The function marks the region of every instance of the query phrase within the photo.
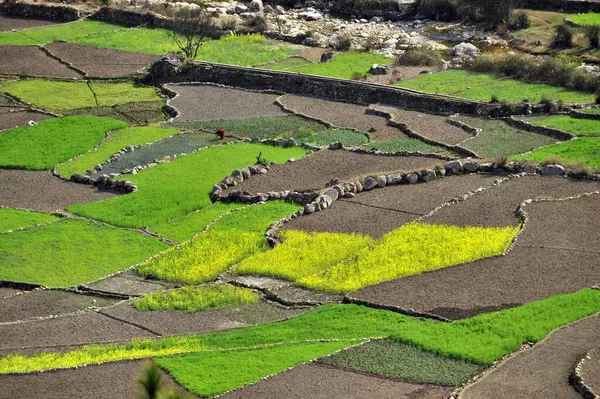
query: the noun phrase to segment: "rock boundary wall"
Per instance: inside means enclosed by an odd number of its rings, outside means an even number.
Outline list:
[[[593,354],[597,354],[600,353],[600,348],[595,348],[586,353],[583,357],[577,364],[571,373],[569,377],[569,382],[578,393],[585,399],[596,399],[600,397],[586,382],[581,373],[584,367],[586,362],[592,358]]]
[[[34,19],[67,22],[76,21],[85,15],[82,12],[76,8],[70,6],[62,5],[34,4],[24,3],[5,3],[0,6],[0,12],[9,17]]]

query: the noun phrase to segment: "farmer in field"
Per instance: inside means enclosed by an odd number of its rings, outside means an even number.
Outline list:
[[[223,128],[219,128],[215,133],[219,138],[219,140],[223,140],[225,138],[226,134],[225,130]]]

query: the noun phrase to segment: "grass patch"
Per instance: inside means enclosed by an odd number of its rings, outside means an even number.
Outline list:
[[[86,36],[99,34],[113,31],[119,29],[125,29],[121,26],[111,24],[104,22],[85,19],[81,21],[39,28],[16,32],[10,32],[0,33],[0,45],[35,45],[48,44],[58,40],[76,42],[80,39]]]
[[[513,227],[499,228],[463,227],[417,223],[410,223],[385,235],[368,251],[361,252],[355,260],[339,264],[321,273],[299,279],[298,284],[321,291],[336,293],[344,293],[353,291],[365,286],[424,272],[438,269],[500,254],[506,251],[518,229]]]
[[[65,161],[96,146],[105,136],[108,131],[125,127],[125,123],[115,120],[86,116],[78,116],[43,120],[33,127],[19,127],[6,131],[0,135],[0,166],[6,168],[15,168],[37,170],[48,170],[58,163]]]
[[[311,62],[304,58],[298,57],[290,57],[275,63],[271,63],[263,65],[259,65],[258,67],[263,69],[283,71],[288,71],[305,66],[311,64]]]
[[[429,144],[417,139],[411,138],[403,139],[380,141],[372,142],[363,146],[365,148],[373,149],[385,152],[393,153],[404,152],[438,153],[448,151],[444,148]]]
[[[389,339],[370,342],[323,358],[318,361],[323,364],[347,370],[363,372],[389,378],[398,378],[405,380],[448,386],[456,386],[467,381],[483,370],[482,366],[469,361],[450,358],[431,352],[426,351],[418,347]]]
[[[5,233],[13,230],[48,224],[60,220],[60,217],[52,214],[0,207],[0,233]]]
[[[64,287],[82,284],[121,270],[167,247],[162,242],[138,233],[79,220],[70,219],[55,222],[38,228],[0,235],[0,280],[39,284],[51,287]]]
[[[147,102],[160,100],[153,87],[139,86],[132,83],[120,83],[96,81],[88,83],[77,81],[58,81],[38,79],[32,79],[8,83],[2,86],[2,90],[19,98],[39,108],[58,113],[80,108],[100,106],[105,106],[135,102]]]
[[[556,143],[556,139],[546,136],[518,129],[500,120],[481,118],[460,115],[457,119],[473,127],[483,129],[477,136],[466,141],[460,144],[462,146],[473,151],[483,157],[500,157],[515,154],[519,154],[537,148]]]
[[[372,244],[374,240],[368,236],[356,234],[334,233],[310,233],[293,230],[287,230],[280,233],[284,241],[272,250],[244,259],[235,269],[235,273],[242,275],[254,274],[287,279],[292,281],[321,272],[356,254],[356,252]]]
[[[291,72],[347,79],[352,79],[355,74],[367,74],[373,64],[378,64],[391,65],[394,60],[381,55],[369,52],[353,51],[337,54],[332,61],[321,63],[311,63],[299,67],[286,69]]]
[[[515,156],[510,158],[521,160],[526,159],[533,160],[537,162],[541,162],[549,158],[559,158],[563,160],[564,164],[569,166],[576,165],[585,165],[592,168],[600,169],[600,138],[592,137],[581,137],[576,139],[543,147],[526,154]]]
[[[215,131],[220,128],[224,128],[230,135],[245,137],[259,137],[264,139],[293,138],[299,142],[312,143],[326,145],[339,141],[348,146],[365,144],[368,140],[364,134],[350,129],[331,129],[315,121],[293,115],[261,117],[190,122],[173,122],[168,125],[184,129],[199,129],[211,131]]]
[[[393,85],[396,86],[436,94],[448,94],[457,92],[473,86],[486,85],[498,79],[497,77],[489,74],[483,74],[462,70],[451,70],[434,73],[429,73],[420,75],[415,78],[399,82]]]
[[[600,137],[600,120],[595,120],[575,118],[568,116],[554,116],[546,118],[533,122],[533,123],[540,126],[544,126],[572,133],[579,136],[593,136]]]
[[[90,115],[106,117],[121,120],[132,126],[142,126],[165,121],[167,117],[162,109],[164,102],[162,99],[159,101],[154,101],[136,102],[123,104],[119,104],[111,106],[98,106],[75,109],[63,112],[63,115]]]
[[[195,284],[213,280],[220,274],[241,260],[256,253],[267,249],[268,245],[264,237],[264,232],[272,222],[297,211],[298,206],[283,202],[271,202],[258,206],[250,206],[225,216],[215,223],[206,233],[199,235],[179,247],[168,250],[138,267],[137,274],[165,280],[190,284]]]
[[[180,289],[163,292],[155,292],[133,301],[135,308],[142,311],[155,311],[172,310],[192,312],[211,310],[252,304],[260,302],[260,296],[250,289],[242,288],[224,284],[213,285],[200,287],[185,287]]]
[[[600,108],[584,108],[586,109],[582,109],[578,110],[579,112],[587,114],[600,114]]]
[[[600,13],[586,13],[584,14],[572,14],[567,17],[569,20],[577,24],[587,26],[596,25],[600,26]]]
[[[137,145],[156,141],[171,135],[176,134],[179,130],[153,127],[137,127],[118,130],[111,134],[110,138],[104,142],[101,146],[79,157],[62,164],[58,165],[57,169],[61,176],[69,179],[72,174],[79,173],[85,173],[87,169],[92,168],[110,158],[111,155],[130,145]]]
[[[124,345],[93,345],[66,352],[49,352],[30,355],[11,354],[0,359],[0,373],[23,373],[72,367],[111,361],[158,356],[181,353],[240,348],[282,343],[292,343],[308,340],[354,340],[390,336],[397,341],[409,343],[420,348],[452,358],[468,360],[483,365],[487,365],[518,349],[524,342],[537,342],[553,330],[600,311],[600,290],[585,289],[575,293],[560,295],[514,308],[451,323],[445,323],[406,316],[399,313],[353,305],[324,305],[313,311],[282,322],[214,333],[136,340]]]
[[[298,147],[281,148],[257,144],[242,143],[233,145],[211,147],[190,155],[174,158],[171,163],[160,164],[134,175],[123,177],[138,185],[138,190],[131,194],[91,203],[72,205],[67,208],[70,212],[120,226],[142,228],[146,226],[153,227],[168,221],[188,214],[211,204],[209,194],[214,184],[219,182],[234,170],[255,164],[257,156],[262,152],[264,158],[268,161],[283,162],[290,158],[302,158],[307,151]]]
[[[249,384],[256,383],[266,376],[279,373],[289,368],[342,349],[349,344],[346,340],[341,342],[320,342],[280,345],[270,347],[220,352],[208,352],[161,358],[157,359],[158,364],[163,368],[179,383],[192,392],[203,397],[211,397]]]

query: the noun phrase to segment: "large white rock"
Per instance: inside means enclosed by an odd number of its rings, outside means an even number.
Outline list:
[[[457,57],[468,56],[475,58],[480,55],[480,51],[477,47],[472,44],[463,42],[453,47],[449,54],[449,55]]]
[[[240,3],[237,3],[235,7],[235,12],[241,14],[241,13],[245,13],[249,11],[249,8],[246,6]]]

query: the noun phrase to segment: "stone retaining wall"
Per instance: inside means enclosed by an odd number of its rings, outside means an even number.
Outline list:
[[[30,4],[24,3],[7,3],[0,5],[0,10],[4,15],[12,17],[23,18],[68,22],[77,20],[83,16],[79,10],[73,7],[62,5]]]
[[[565,141],[570,140],[576,137],[576,136],[570,133],[560,130],[543,126],[534,125],[528,122],[517,119],[513,117],[509,117],[504,119],[506,123],[510,125],[519,129],[555,138],[561,141]]]
[[[569,112],[569,116],[580,119],[596,120],[600,120],[600,114],[593,114],[581,112],[576,110],[573,110]]]
[[[156,85],[172,82],[201,82],[221,84],[229,86],[260,90],[265,89],[294,94],[316,97],[336,101],[342,101],[361,104],[383,103],[421,111],[431,111],[448,114],[459,113],[487,115],[493,112],[498,112],[499,105],[466,100],[443,96],[422,93],[395,87],[356,81],[277,71],[264,70],[253,68],[215,64],[202,63],[198,62],[178,70],[178,63],[172,60],[162,59],[152,65],[150,78]]]

